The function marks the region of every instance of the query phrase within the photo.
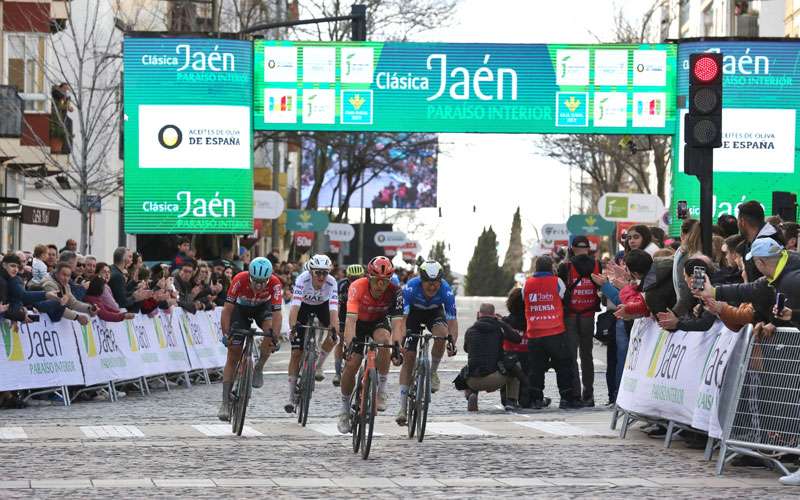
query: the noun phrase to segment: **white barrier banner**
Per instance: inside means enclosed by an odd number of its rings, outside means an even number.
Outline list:
[[[190,370],[190,365],[183,337],[181,330],[179,317],[183,310],[175,308],[173,312],[167,313],[161,310],[154,319],[154,324],[158,334],[163,338],[163,349],[166,353],[167,363],[164,373],[182,372]]]
[[[170,365],[166,348],[166,340],[163,334],[159,335],[161,321],[159,317],[152,318],[138,313],[133,320],[126,320],[125,324],[132,350],[139,353],[143,372],[142,376],[153,376],[162,374],[170,371]],[[159,330],[156,329],[156,323],[159,323]]]
[[[42,315],[39,322],[27,324],[5,321],[0,322],[0,330],[2,337],[0,344],[0,391],[52,387],[83,384],[83,376],[76,341],[71,322],[66,320],[52,323],[47,315]]]
[[[635,322],[631,335],[628,352],[617,402],[623,410],[691,425],[696,428],[707,431],[715,437],[720,434],[719,403],[727,366],[730,355],[744,336],[731,331],[718,321],[706,332],[665,331],[653,319],[642,319]]]
[[[199,311],[195,314],[183,312],[181,316],[181,324],[191,364],[193,369],[198,368],[210,369],[223,367],[226,361],[227,349],[220,341],[221,335],[213,320],[212,312]]]
[[[125,380],[140,377],[146,371],[139,352],[133,352],[131,339],[128,335],[128,330],[124,322],[105,322],[98,317],[94,317],[85,325],[81,325],[76,322],[73,323],[79,338],[80,354],[84,370],[84,384],[88,386],[116,380]]]

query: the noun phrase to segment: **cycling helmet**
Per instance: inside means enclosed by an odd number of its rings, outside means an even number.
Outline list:
[[[365,273],[364,267],[360,264],[351,264],[346,269],[346,276],[349,278],[357,278],[363,276]]]
[[[308,266],[310,271],[319,270],[330,271],[333,267],[330,259],[327,255],[321,254],[317,254],[312,257],[308,262]]]
[[[444,272],[443,267],[438,262],[431,260],[422,263],[419,267],[419,274],[422,281],[439,281],[442,279]]]
[[[370,277],[377,277],[390,279],[395,271],[390,259],[384,256],[379,256],[374,258],[368,263],[367,272]]]
[[[310,263],[311,262],[307,261],[303,264],[302,269],[302,271],[305,272],[310,271]]]
[[[248,269],[251,278],[255,281],[267,281],[272,276],[273,270],[272,263],[267,258],[261,257],[257,257],[250,262]]]

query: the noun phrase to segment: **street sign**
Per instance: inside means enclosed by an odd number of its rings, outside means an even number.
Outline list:
[[[310,231],[315,232],[325,230],[329,224],[329,219],[326,213],[310,210],[297,210],[291,209],[286,211],[287,215],[286,222],[286,227],[288,231]]]
[[[86,195],[86,205],[90,213],[100,213],[102,208],[102,200],[101,196],[97,195]]]
[[[556,241],[563,241],[569,239],[569,231],[566,224],[545,224],[542,228],[542,245],[545,247],[552,247]]]
[[[374,239],[375,244],[382,247],[397,247],[406,243],[406,237],[405,233],[396,231],[380,231],[375,234]]]
[[[219,233],[249,234],[253,232],[252,109],[252,41],[217,38],[172,37],[164,36],[135,38],[126,36],[123,45],[124,81],[124,213],[125,232],[135,234],[153,233],[160,234]]]
[[[423,132],[674,134],[676,119],[675,110],[676,46],[672,44],[599,44],[593,45],[371,42],[300,42],[256,40],[254,44],[254,127],[258,130],[287,130]]]
[[[22,219],[22,223],[26,224],[53,227],[58,227],[59,223],[60,213],[59,209],[52,209],[29,206],[22,206],[21,209]]]
[[[341,223],[330,223],[325,230],[325,235],[328,236],[329,240],[333,242],[344,242],[351,241],[355,235],[355,230],[352,225]]]
[[[651,223],[656,223],[660,218],[664,211],[664,204],[658,196],[651,194],[629,193],[605,193],[598,201],[598,208],[604,219],[611,221],[631,221]]]
[[[602,235],[609,234],[614,230],[614,223],[607,220],[597,214],[577,214],[570,216],[566,225],[572,235],[594,235],[598,234]]]
[[[255,190],[253,194],[253,215],[254,219],[276,219],[280,216],[284,209],[285,205],[283,198],[277,191]]]

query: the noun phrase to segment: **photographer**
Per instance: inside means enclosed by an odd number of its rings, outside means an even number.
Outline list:
[[[503,340],[502,345],[504,353],[503,364],[507,371],[513,374],[519,382],[519,397],[516,401],[507,397],[509,385],[500,393],[503,406],[509,411],[519,407],[530,408],[533,400],[528,383],[528,379],[531,368],[529,364],[528,347],[526,343],[515,343],[509,340]],[[522,336],[527,328],[524,301],[521,288],[515,288],[509,293],[505,305],[510,314],[502,318],[504,322]],[[549,398],[544,398],[546,403],[544,407],[549,405]],[[517,383],[512,380],[512,384]]]
[[[495,309],[492,304],[484,303],[480,307],[477,317],[477,321],[466,331],[464,341],[464,349],[468,356],[465,380],[467,388],[466,393],[468,401],[468,411],[478,411],[478,391],[492,392],[506,386],[508,400],[517,401],[519,384],[515,377],[503,373],[504,367],[499,366],[503,358],[503,340],[519,343],[521,339],[520,335],[495,315]]]
[[[668,309],[664,312],[657,312],[658,325],[669,331],[681,330],[689,332],[693,331],[704,332],[710,329],[716,320],[715,314],[706,309],[701,301],[695,297],[691,297],[688,312],[678,317],[672,310]],[[711,275],[712,269],[711,264],[703,258],[692,258],[686,261],[683,272],[683,278],[691,290],[703,289],[706,276]]]

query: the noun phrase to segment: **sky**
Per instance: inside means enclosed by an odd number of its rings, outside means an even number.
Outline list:
[[[434,209],[421,210],[417,215],[418,222],[424,221],[424,231],[412,231],[405,227],[409,239],[419,238],[425,255],[434,241],[443,240],[449,244],[448,258],[454,271],[465,274],[478,237],[484,227],[492,226],[498,235],[501,264],[507,248],[513,214],[518,205],[521,210],[524,244],[535,241],[537,232],[545,223],[564,223],[569,215],[569,168],[545,156],[536,148],[536,135],[440,134],[438,201],[442,216]],[[557,2],[538,0],[461,0],[450,25],[414,37],[411,41],[494,43],[593,43],[612,40],[614,13],[622,7],[630,19],[637,20],[652,3],[648,0],[573,0]],[[576,183],[580,174],[577,169],[573,173]]]

